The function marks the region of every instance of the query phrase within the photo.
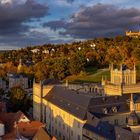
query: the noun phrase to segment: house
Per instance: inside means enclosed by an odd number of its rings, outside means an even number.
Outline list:
[[[36,48],[37,49],[32,49],[31,52],[34,53],[38,53],[40,50]]]
[[[20,74],[8,74],[9,85],[9,89],[11,89],[11,88],[16,86],[20,86],[24,89],[27,89],[28,87],[28,77],[24,75]]]
[[[20,111],[16,112],[18,113],[5,113],[1,112],[0,115],[0,138],[2,138],[2,140],[13,140],[17,139],[22,140],[28,140],[33,138],[37,132],[41,127],[44,127],[44,124],[38,121],[32,121],[28,118]]]
[[[0,89],[1,89],[5,90],[6,88],[6,81],[2,78],[0,78]]]

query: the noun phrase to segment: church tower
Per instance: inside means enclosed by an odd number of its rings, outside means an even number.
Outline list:
[[[21,57],[19,60],[19,64],[17,68],[17,72],[20,73],[23,65],[22,66],[22,62]]]

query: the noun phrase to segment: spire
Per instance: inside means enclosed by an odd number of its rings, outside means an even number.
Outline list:
[[[17,68],[17,72],[20,73],[22,68],[22,59],[20,58],[19,60],[19,64]]]

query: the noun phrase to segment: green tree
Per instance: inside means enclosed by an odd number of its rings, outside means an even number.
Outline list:
[[[77,74],[84,70],[84,67],[86,63],[86,59],[85,58],[82,54],[78,53],[80,54],[76,54],[71,57],[69,61],[69,70],[71,74]]]
[[[13,87],[10,92],[9,95],[10,93],[10,100],[12,104],[13,108],[12,107],[13,111],[23,110],[21,111],[25,112],[28,111],[29,107],[30,107],[29,100],[27,96],[27,93],[20,87]]]

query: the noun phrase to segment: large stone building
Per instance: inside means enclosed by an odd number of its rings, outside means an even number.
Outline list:
[[[131,96],[131,94],[127,94],[120,96],[107,96],[95,97],[87,95],[82,93],[77,90],[72,90],[60,85],[55,85],[51,83],[43,84],[45,83],[34,83],[33,88],[33,115],[35,120],[40,120],[46,124],[47,130],[59,140],[117,140],[121,140],[125,136],[125,140],[134,140],[132,139],[138,140],[139,136],[138,134],[140,129],[139,121],[140,115],[140,96],[136,94]]]
[[[66,139],[73,140],[82,140],[82,130],[83,126],[86,122],[86,114],[88,106],[90,99],[90,97],[83,95],[79,95],[77,92],[75,95],[75,91],[66,89],[66,88],[59,86],[47,85],[49,86],[42,85],[42,86],[36,83],[34,83],[34,88],[33,95],[34,105],[33,109],[34,119],[40,120],[46,123],[47,124],[47,128],[50,133],[55,136],[59,139],[68,140]]]
[[[120,66],[119,70],[118,68],[114,68],[113,66],[113,64],[110,69],[110,74],[111,80],[109,81],[103,79],[102,82],[103,87],[105,95],[120,95],[134,93],[140,93],[140,83],[136,83],[136,71],[135,64],[133,68],[134,69],[128,69],[126,65],[120,65]]]
[[[140,37],[140,30],[138,31],[126,31],[126,36],[132,37],[136,37],[136,38]]]

